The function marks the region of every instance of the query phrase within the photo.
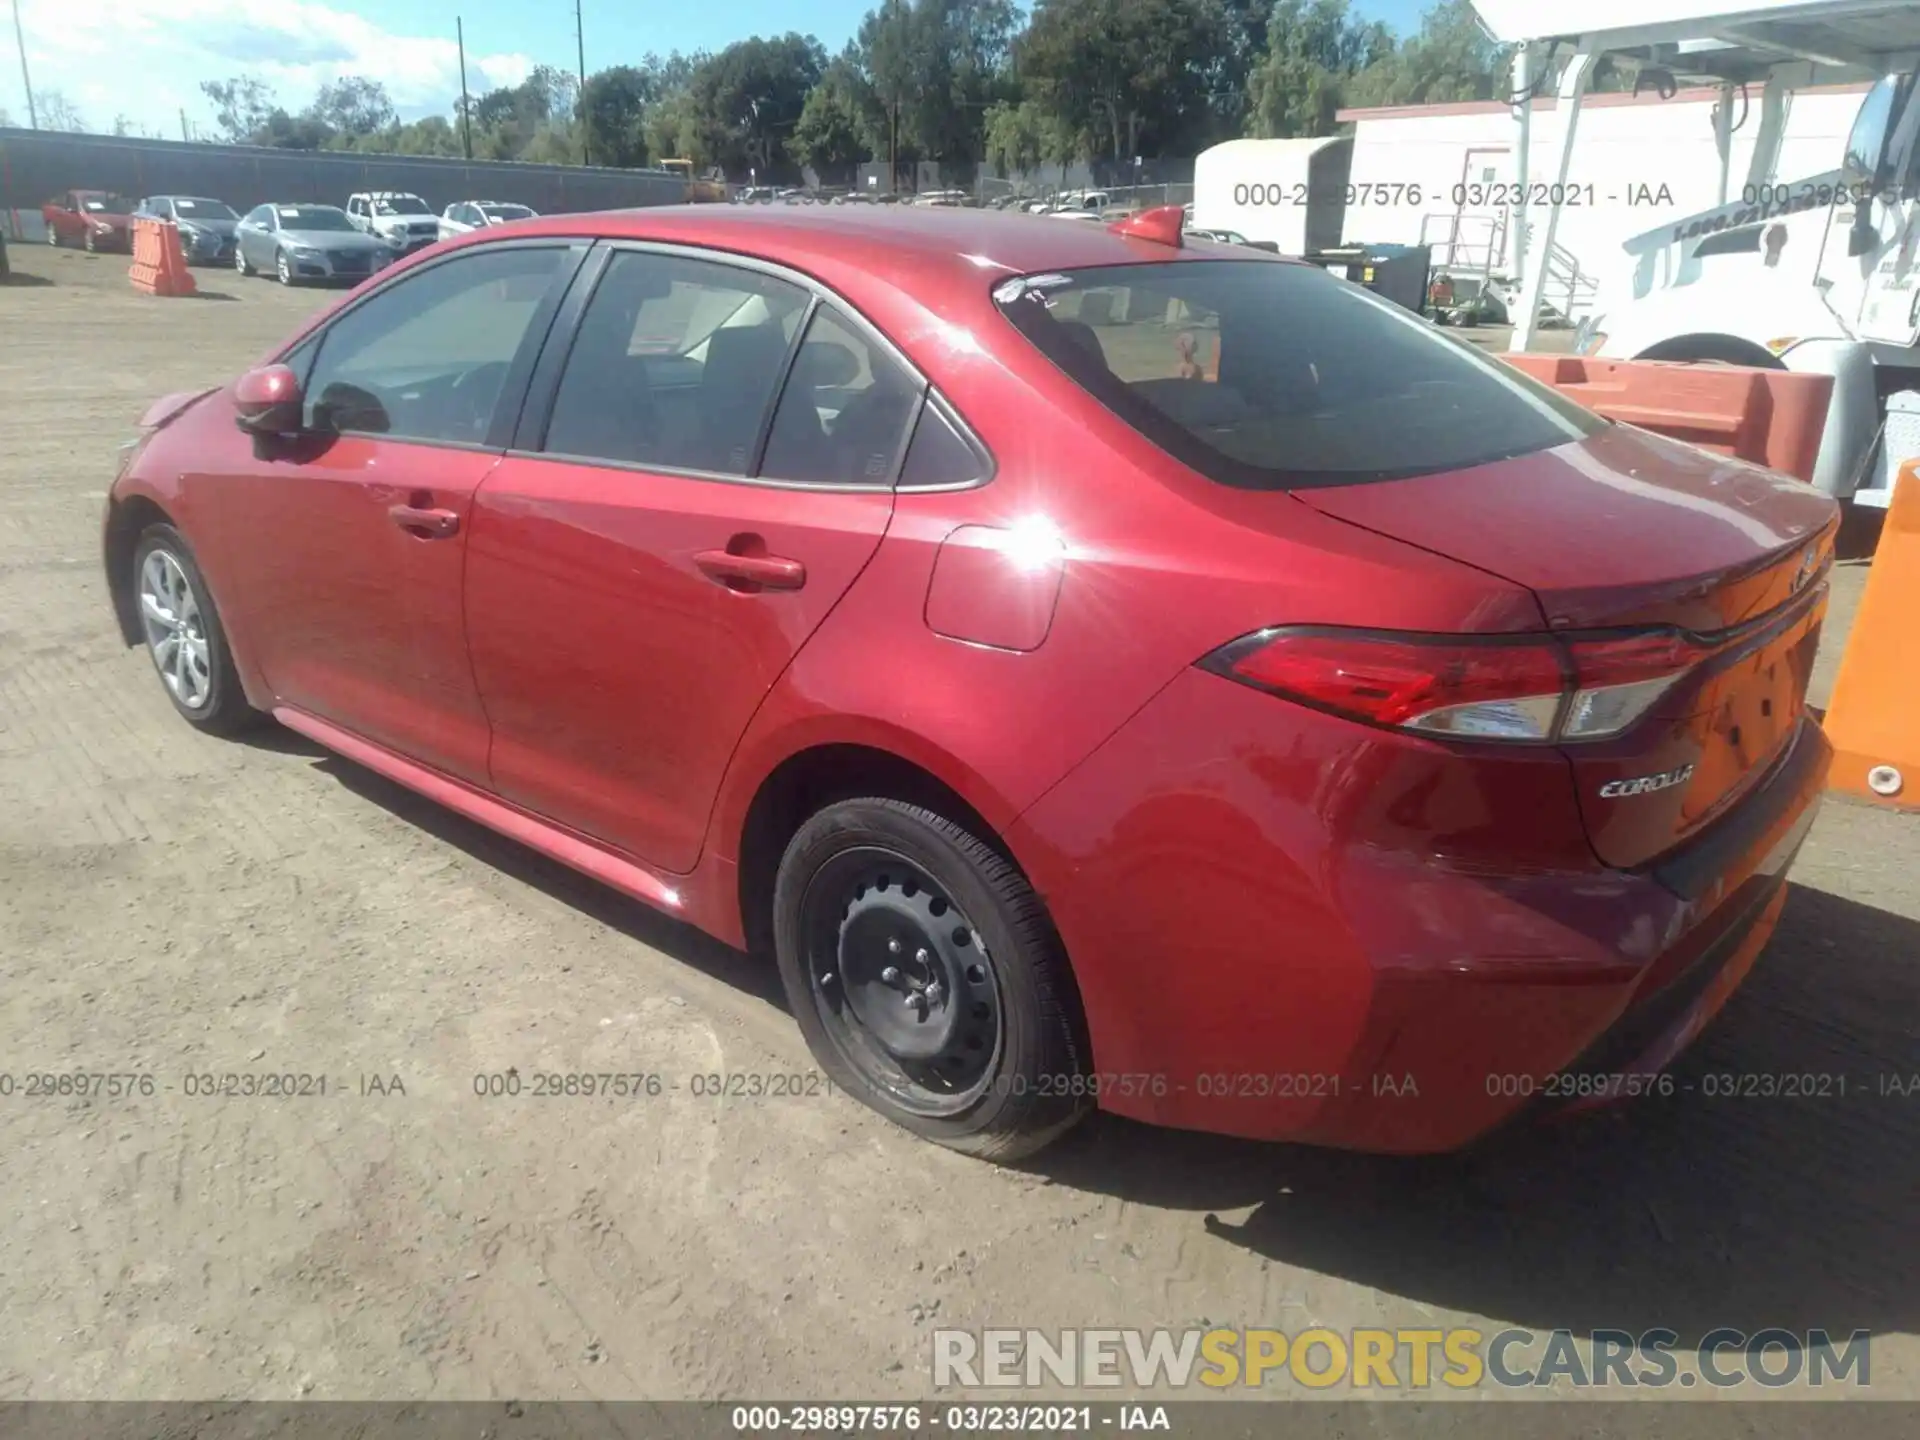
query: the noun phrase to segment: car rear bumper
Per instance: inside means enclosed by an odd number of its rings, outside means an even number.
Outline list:
[[[1354,726],[1197,673],[1180,678],[1019,821],[1011,838],[1060,925],[1083,997],[1102,1107],[1149,1123],[1374,1151],[1414,1153],[1458,1149],[1529,1109],[1658,1092],[1649,1081],[1719,1010],[1773,930],[1789,865],[1817,810],[1832,749],[1816,724],[1804,720],[1763,782],[1709,830],[1646,871],[1611,870],[1550,843],[1565,817],[1545,814],[1532,857],[1500,795],[1440,747]],[[1525,808],[1552,808],[1543,788]]]

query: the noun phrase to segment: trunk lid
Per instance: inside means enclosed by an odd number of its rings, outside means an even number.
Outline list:
[[[1614,739],[1565,745],[1590,838],[1601,861],[1624,868],[1648,863],[1712,822],[1760,780],[1780,756],[1801,719],[1825,602],[1837,517],[1835,502],[1797,481],[1625,426],[1612,426],[1588,439],[1488,465],[1400,480],[1296,490],[1295,498],[1328,515],[1466,563],[1531,589],[1551,630],[1567,634],[1628,629],[1678,629],[1705,642],[1710,651],[1632,727]]]

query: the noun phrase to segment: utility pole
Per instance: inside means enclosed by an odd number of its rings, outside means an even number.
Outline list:
[[[898,193],[898,169],[897,158],[898,142],[899,72],[903,49],[898,29],[898,0],[889,0],[889,11],[894,20],[895,32],[892,41],[893,57],[889,114],[889,193]]]
[[[576,109],[581,128],[582,166],[591,164],[589,128],[587,122],[584,91],[586,80],[584,64],[584,35],[581,11],[581,0],[575,0],[576,35],[578,48],[578,77],[579,87],[576,99]]]
[[[29,113],[30,127],[38,130],[37,114],[28,66],[28,62],[20,13],[20,0],[13,0],[13,16],[23,84]]]
[[[185,110],[182,106],[179,111],[182,138],[183,142],[190,142],[192,138]]]
[[[458,52],[461,89],[461,113],[463,148],[464,157],[469,163],[472,159],[470,113],[471,107],[464,56],[464,44],[463,23],[461,17],[456,17],[456,39]]]

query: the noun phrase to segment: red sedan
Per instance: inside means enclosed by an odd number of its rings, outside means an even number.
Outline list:
[[[76,190],[66,192],[43,205],[42,214],[48,245],[76,245],[88,251],[128,251],[131,247],[131,225],[134,207],[131,201],[106,191]]]
[[[154,405],[110,493],[103,550],[119,621],[189,723],[223,734],[267,718],[778,965],[795,1015],[824,1072],[875,1109],[937,1142],[1000,1159],[1033,1152],[1094,1106],[1161,1124],[1388,1151],[1452,1149],[1526,1108],[1639,1093],[1717,1009],[1771,933],[1830,752],[1803,699],[1827,597],[1836,506],[1801,483],[1601,419],[1351,284],[1277,256],[1180,240],[1176,211],[1110,227],[925,208],[698,207],[538,219],[441,244],[357,289],[228,387]]]

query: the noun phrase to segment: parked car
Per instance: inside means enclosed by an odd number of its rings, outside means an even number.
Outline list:
[[[1239,232],[1227,229],[1201,229],[1187,228],[1184,233],[1189,237],[1209,240],[1221,243],[1247,246],[1252,243]]]
[[[407,192],[358,192],[349,198],[345,211],[354,226],[385,241],[402,255],[437,242],[441,237],[441,223],[421,197]]]
[[[143,198],[135,208],[135,215],[173,221],[178,229],[182,251],[189,264],[232,264],[234,259],[234,236],[240,218],[222,201],[199,197],[164,195]]]
[[[1099,222],[1103,217],[1094,211],[1071,207],[1058,207],[1044,212],[1048,218],[1089,221]]]
[[[831,214],[689,206],[547,218],[470,234],[394,267],[227,386],[156,402],[111,486],[103,534],[106,576],[126,642],[144,646],[183,720],[225,734],[271,717],[348,758],[775,964],[821,1074],[891,1119],[942,1144],[1001,1159],[1041,1148],[1094,1105],[1160,1124],[1394,1152],[1457,1148],[1553,1093],[1591,1101],[1668,1062],[1740,982],[1773,928],[1832,753],[1805,701],[1827,595],[1838,508],[1804,483],[1599,417],[1322,268],[1223,245],[1183,245],[1173,209],[1099,227],[898,207]]]
[[[456,202],[447,206],[438,220],[439,238],[445,238],[493,225],[534,218],[538,215],[532,208],[519,204],[487,200]]]
[[[6,279],[10,274],[10,263],[8,258],[6,237],[4,229],[0,229],[0,280]]]
[[[100,251],[128,251],[130,247],[130,221],[134,207],[130,201],[110,192],[98,190],[71,190],[42,205],[42,213],[48,244],[55,246],[78,244],[90,253]]]
[[[395,249],[383,239],[356,229],[344,211],[331,205],[263,204],[250,211],[236,226],[234,265],[242,276],[270,271],[286,286],[310,280],[360,280],[387,267],[395,258]]]

